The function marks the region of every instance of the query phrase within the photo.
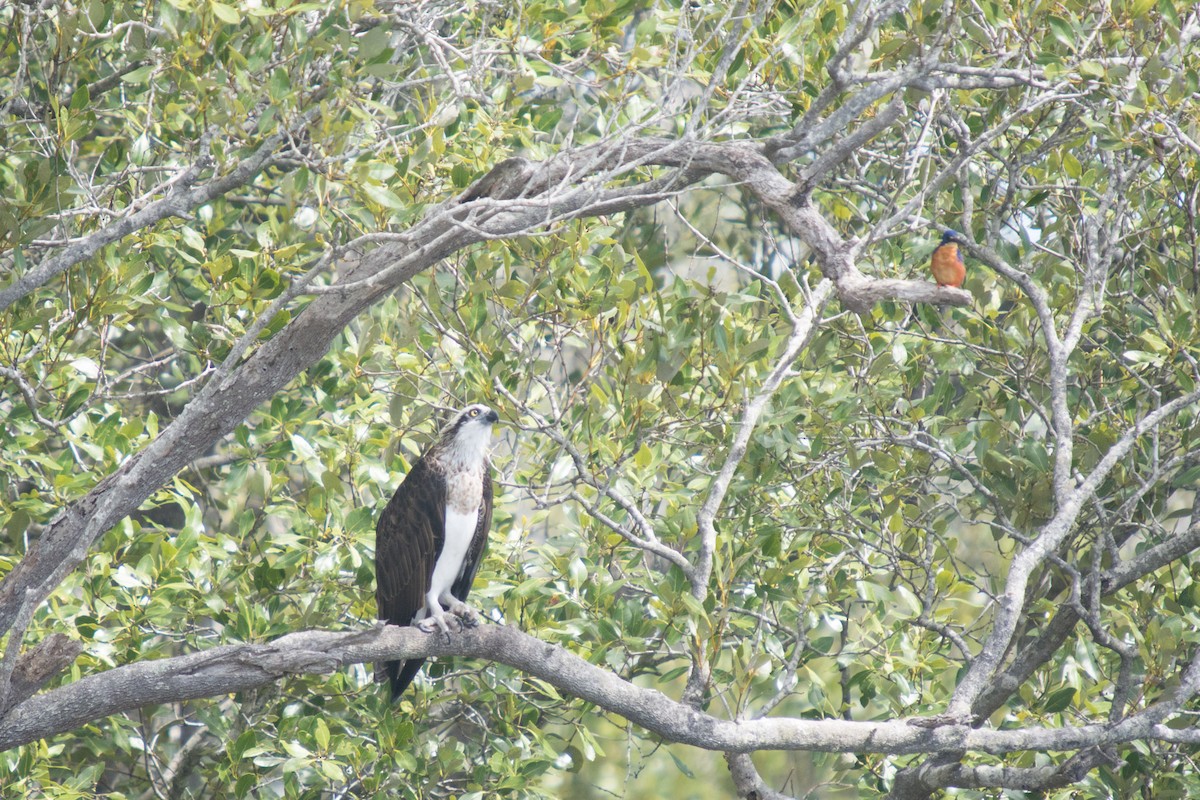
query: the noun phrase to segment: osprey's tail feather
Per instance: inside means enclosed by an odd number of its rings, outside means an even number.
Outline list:
[[[409,660],[401,661],[376,662],[374,678],[376,683],[390,683],[391,702],[397,702],[405,690],[412,682],[424,663],[424,659]]]

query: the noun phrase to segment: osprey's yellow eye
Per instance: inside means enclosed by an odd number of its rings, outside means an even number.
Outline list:
[[[469,416],[473,417],[477,417],[480,413],[478,409],[471,409],[469,413]]]

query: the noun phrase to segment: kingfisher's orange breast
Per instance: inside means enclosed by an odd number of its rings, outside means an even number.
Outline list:
[[[959,253],[957,244],[950,241],[937,247],[934,251],[931,258],[931,271],[936,281],[938,286],[961,287],[965,277],[965,265]]]

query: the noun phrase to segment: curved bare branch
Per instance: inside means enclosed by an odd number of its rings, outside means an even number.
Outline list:
[[[325,674],[349,664],[381,660],[457,656],[490,660],[512,666],[673,741],[730,753],[778,750],[899,754],[982,752],[997,754],[1019,751],[1081,749],[1166,737],[1172,733],[1149,715],[1117,725],[1086,725],[1072,728],[974,729],[963,725],[926,728],[900,721],[872,722],[778,718],[732,721],[703,713],[656,690],[639,687],[557,645],[542,641],[508,625],[485,625],[446,637],[426,634],[413,627],[377,626],[368,630],[345,632],[313,630],[289,634],[267,644],[226,645],[179,657],[141,662],[89,676],[26,701],[11,712],[0,729],[0,751],[60,733],[99,718],[153,704],[215,696],[266,685],[290,675]]]

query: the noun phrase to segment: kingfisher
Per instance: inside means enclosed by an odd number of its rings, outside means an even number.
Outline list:
[[[957,239],[961,237],[955,230],[946,229],[939,245],[932,253],[930,268],[938,286],[960,288],[965,278],[965,265],[961,254],[958,248]]]

